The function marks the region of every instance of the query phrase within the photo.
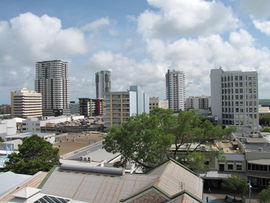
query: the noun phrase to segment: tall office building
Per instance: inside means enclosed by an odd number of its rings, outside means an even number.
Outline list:
[[[183,71],[168,70],[168,71],[166,74],[166,97],[169,103],[169,108],[176,112],[176,111],[183,110],[184,110],[185,94],[185,75]]]
[[[211,103],[212,115],[218,119],[218,123],[224,126],[236,126],[240,132],[251,134],[257,132],[259,124],[258,107],[258,76],[256,71],[245,72],[239,71],[223,71],[221,67],[218,69],[212,69],[210,74],[211,82]]]
[[[68,63],[60,60],[55,60],[51,61],[44,61],[36,63],[36,71],[35,90],[42,94],[42,110],[44,116],[56,116],[69,113],[69,90],[68,67]]]
[[[11,111],[12,117],[21,117],[26,118],[37,117],[41,117],[42,115],[42,98],[41,94],[34,91],[30,91],[24,88],[22,90],[16,91],[11,92]]]
[[[101,72],[97,72],[95,77],[96,87],[96,98],[104,98],[106,93],[109,93],[111,90],[111,72],[109,71],[99,71]]]
[[[117,92],[110,92],[105,95],[105,98],[104,103],[105,101],[104,110],[104,125],[105,127],[116,126],[120,125],[124,122],[127,121],[130,116],[134,116],[138,114],[145,113],[149,113],[149,99],[148,95],[144,93],[140,87],[136,86],[131,86],[129,91]]]

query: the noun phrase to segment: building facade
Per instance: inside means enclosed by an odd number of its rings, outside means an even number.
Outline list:
[[[211,100],[209,96],[191,96],[187,98],[185,104],[185,109],[209,109],[211,106]]]
[[[68,67],[68,63],[60,60],[54,60],[52,61],[44,61],[36,63],[36,71],[35,90],[42,94],[42,111],[44,116],[58,116],[64,114],[69,114],[69,90]]]
[[[103,114],[103,99],[99,99],[83,98],[79,98],[80,114],[80,115],[84,115],[86,117],[98,116],[102,116]]]
[[[127,121],[130,116],[134,116],[138,114],[145,113],[149,113],[149,98],[147,94],[145,94],[139,86],[131,86],[129,91],[119,92],[112,92],[108,93],[105,95],[104,108],[104,127],[118,126],[122,124],[123,122]]]
[[[258,131],[259,124],[258,103],[258,76],[256,71],[247,72],[237,71],[223,71],[222,68],[211,70],[211,105],[212,115],[218,119],[218,123],[224,126],[236,126],[239,131],[245,133],[252,134]]]
[[[184,72],[181,71],[169,70],[168,71],[166,74],[166,97],[169,103],[169,108],[176,112],[180,110],[184,111],[185,93],[185,76]]]
[[[24,88],[22,90],[16,91],[11,92],[11,111],[12,117],[30,118],[33,117],[41,117],[42,115],[42,98],[41,94],[34,91],[30,91]]]
[[[101,72],[97,72],[95,76],[96,88],[96,98],[104,98],[106,93],[109,93],[111,90],[111,72],[109,71],[99,71]]]
[[[151,97],[149,101],[149,108],[151,112],[154,108],[159,108],[168,109],[168,100],[164,100],[160,99],[157,97]]]

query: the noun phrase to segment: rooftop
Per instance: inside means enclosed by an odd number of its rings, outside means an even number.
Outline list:
[[[169,161],[150,171],[146,174],[132,174],[118,175],[95,173],[90,170],[84,172],[80,170],[66,170],[66,168],[58,167],[54,169],[43,186],[41,192],[45,194],[68,198],[70,199],[88,202],[114,202],[134,200],[148,200],[154,194],[158,203],[161,199],[163,203],[173,199],[178,195],[182,195],[186,194],[195,200],[194,202],[199,202],[202,197],[203,180],[194,173],[180,164],[170,159]],[[111,170],[107,168],[103,170]]]

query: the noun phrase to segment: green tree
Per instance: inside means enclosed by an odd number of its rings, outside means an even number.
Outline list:
[[[268,115],[262,115],[259,119],[259,124],[263,126],[269,126],[270,124],[270,115],[266,114]]]
[[[235,200],[236,196],[237,196],[241,197],[248,192],[248,184],[246,179],[241,178],[238,176],[231,176],[233,177],[229,177],[223,180],[222,185],[223,188],[230,193],[233,194]]]
[[[24,138],[23,137],[23,142],[19,147],[19,153],[13,153],[9,155],[9,159],[5,164],[6,170],[10,170],[16,173],[29,174],[34,174],[39,171],[46,171],[50,170],[53,166],[59,164],[59,158],[58,151],[60,151],[56,148],[53,148],[52,144],[48,142],[36,135],[32,135],[32,136]]]
[[[158,164],[168,159],[169,155],[169,151],[172,141],[172,137],[166,133],[166,128],[168,127],[166,117],[171,112],[166,112],[162,112],[165,119],[160,119],[160,115],[155,113],[151,114],[143,114],[128,118],[130,119],[121,126],[112,127],[109,131],[108,135],[105,138],[103,145],[106,151],[114,153],[121,153],[122,157],[121,158],[120,165],[123,166],[128,162],[134,162],[136,165],[141,166],[147,169],[155,167]]]
[[[267,188],[262,190],[258,195],[258,199],[260,203],[270,203],[270,186]]]
[[[270,128],[265,128],[261,131],[264,132],[270,132]]]
[[[196,115],[194,111],[186,112],[181,112],[177,115],[174,115],[171,110],[160,109],[156,108],[148,114],[139,115],[132,117],[126,122],[122,126],[112,127],[109,132],[103,143],[106,150],[110,152],[122,154],[121,164],[123,165],[129,161],[132,161],[146,168],[152,168],[170,157],[171,157],[185,164],[189,161],[191,163],[197,163],[195,164],[190,164],[191,168],[196,169],[200,169],[205,161],[205,152],[214,151],[211,147],[214,140],[220,140],[228,136],[232,129],[223,129],[219,126],[214,126],[209,120],[202,121],[200,117]],[[173,153],[171,151],[171,146],[174,145]],[[216,156],[216,153],[210,153]]]
[[[0,143],[2,142],[6,142],[5,141],[1,136],[0,138]]]

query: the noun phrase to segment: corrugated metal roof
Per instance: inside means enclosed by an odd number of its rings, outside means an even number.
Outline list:
[[[32,178],[32,176],[30,175],[26,175],[18,174],[8,171],[10,172],[1,173],[0,176],[0,183],[1,181],[0,188],[0,196],[4,194],[10,190],[15,188],[28,180]]]
[[[127,174],[123,176],[113,176],[89,173],[85,173],[72,171],[64,171],[57,168],[51,175],[43,187],[41,192],[48,194],[54,195],[87,202],[96,202],[100,203],[105,202],[118,202],[122,199],[126,199],[135,194],[138,194],[144,190],[153,186],[157,188],[165,194],[169,196],[173,196],[182,191],[186,190],[198,197],[202,198],[203,181],[198,176],[179,164],[176,163],[170,160],[147,174]]]

